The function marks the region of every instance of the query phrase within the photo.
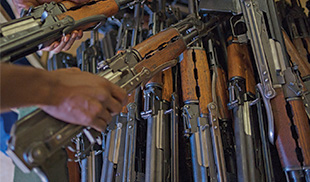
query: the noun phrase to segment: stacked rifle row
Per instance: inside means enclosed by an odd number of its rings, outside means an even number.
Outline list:
[[[246,181],[310,181],[310,130],[309,115],[310,67],[309,63],[310,49],[309,24],[301,6],[294,0],[289,4],[283,1],[277,2],[278,13],[272,0],[261,0],[233,1],[239,5],[236,12],[217,12],[215,8],[210,11],[198,11],[204,8],[196,1],[185,2],[189,10],[183,11],[176,7],[177,2],[158,1],[138,3],[133,9],[122,13],[119,18],[110,20],[119,30],[109,29],[101,41],[98,37],[98,30],[93,31],[92,38],[82,43],[77,52],[77,62],[58,59],[51,61],[51,65],[56,63],[67,64],[63,67],[79,66],[82,70],[96,73],[105,67],[103,60],[111,57],[119,51],[126,50],[184,18],[188,13],[206,22],[215,15],[220,21],[212,31],[193,44],[179,57],[177,66],[170,68],[155,76],[141,88],[136,89],[129,97],[128,102],[121,113],[113,118],[115,124],[102,136],[102,145],[93,145],[91,155],[81,157],[82,181],[144,181],[148,182],[159,181]],[[84,146],[83,137],[76,141],[78,147]],[[167,45],[160,45],[158,49],[165,47]]]

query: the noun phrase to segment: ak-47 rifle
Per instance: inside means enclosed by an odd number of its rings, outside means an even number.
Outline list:
[[[106,70],[98,73],[98,76],[101,76],[118,85],[129,93],[143,83],[150,79],[153,75],[166,68],[175,65],[177,61],[175,60],[187,47],[187,45],[191,44],[214,28],[215,24],[219,21],[217,16],[204,23],[190,16],[185,19],[177,23],[171,27],[153,36],[130,49],[120,53],[110,59],[106,60],[107,65]],[[99,134],[92,129],[63,122],[52,117],[39,109],[32,113],[17,122],[12,129],[8,150],[9,155],[24,172],[28,172],[33,169],[37,172],[42,179],[53,181],[60,181],[59,175],[52,175],[56,173],[66,176],[63,162],[66,162],[66,157],[63,152],[62,148],[67,145],[70,140],[83,131],[91,142],[95,142],[95,137]],[[52,171],[56,169],[60,171]],[[66,182],[66,179],[61,180]]]
[[[142,104],[139,100],[141,90],[136,89],[136,92],[132,93],[129,97],[127,105],[123,107],[123,109],[121,113],[113,118],[115,120],[116,126],[109,126],[109,130],[106,137],[106,145],[104,149],[103,165],[102,170],[101,181],[111,182],[140,181],[144,181],[144,174],[140,166],[144,158],[141,156],[136,156],[138,149],[138,138],[142,137],[144,141],[145,138],[138,133],[139,126],[141,122],[137,116],[138,112],[138,105]],[[123,22],[119,30],[118,44],[123,46],[116,48],[120,51],[128,49],[132,46],[136,46],[136,39],[132,39],[131,44],[127,43],[128,39],[131,38],[133,32],[137,32],[136,37],[139,35],[137,30],[141,28],[141,20],[143,17],[143,13],[141,16],[141,8],[142,4],[138,3],[135,7],[134,12],[134,17],[124,17]],[[130,23],[133,27],[128,26]],[[128,34],[130,30],[132,33]]]
[[[181,71],[182,89],[184,105],[183,112],[185,134],[189,136],[191,145],[193,171],[194,177],[194,181],[227,181],[226,164],[222,142],[222,135],[221,135],[216,92],[216,76],[212,74],[213,78],[211,85],[211,77],[206,52],[202,45],[202,41],[199,41],[195,46],[187,49],[183,54],[183,59],[181,62]],[[199,17],[198,10],[198,2],[193,0],[194,1],[189,1],[189,10],[194,16]]]
[[[253,132],[254,132],[254,125],[255,115],[251,106],[253,101],[255,98],[256,89],[255,91],[255,78],[250,56],[247,45],[238,43],[236,38],[228,37],[228,43],[227,50],[228,58],[229,98],[229,108],[233,111],[234,129],[236,148],[236,157],[237,169],[238,181],[260,181],[261,177],[258,173],[256,163]]]
[[[235,151],[233,135],[233,125],[231,117],[231,114],[228,109],[228,96],[227,85],[228,85],[225,71],[221,66],[218,59],[218,55],[220,47],[211,38],[207,40],[207,57],[209,62],[211,73],[212,102],[211,104],[210,110],[212,114],[212,118],[210,120],[213,130],[211,130],[213,134],[214,145],[214,155],[216,160],[217,170],[221,177],[218,181],[236,181],[236,172]],[[214,37],[213,33],[208,37]],[[226,50],[226,43],[225,45],[224,45]],[[213,121],[219,122],[217,123]]]
[[[291,0],[291,6],[289,6],[287,2],[283,1],[277,1],[278,10],[278,14],[282,20],[282,25],[284,30],[282,31],[285,44],[287,52],[289,55],[293,64],[295,64],[291,66],[293,67],[297,65],[303,83],[303,100],[307,114],[310,119],[310,105],[309,107],[310,99],[309,93],[310,87],[310,62],[309,64],[310,56],[310,28],[304,10],[301,6],[300,2],[295,0]],[[286,32],[288,32],[288,36]]]
[[[145,181],[155,182],[156,181],[178,181],[178,150],[177,137],[178,137],[175,123],[176,123],[176,110],[175,98],[172,98],[173,90],[173,80],[171,67],[163,72],[157,74],[146,84],[144,92],[144,110],[141,114],[143,118],[147,121],[146,165],[145,174]],[[150,35],[155,35],[164,28],[169,26],[168,22],[176,21],[179,17],[169,16],[167,9],[165,0],[160,1],[154,1],[151,5],[151,10],[154,11],[151,15],[149,24],[150,28]]]
[[[282,20],[282,24],[284,28],[289,35],[296,48],[301,56],[305,62],[309,64],[310,54],[310,27],[307,20],[307,16],[306,16],[299,0],[290,0],[291,4],[291,6],[286,2],[285,1],[281,1],[277,2],[279,7],[278,12],[279,10],[280,17]]]
[[[1,24],[0,29],[1,34],[0,42],[1,54],[0,52],[1,61],[12,61],[34,52],[47,46],[56,40],[60,38],[63,34],[67,34],[74,30],[85,30],[95,25],[99,22],[105,21],[105,19],[117,13],[119,9],[131,3],[137,3],[131,0],[108,0],[104,1],[91,1],[82,5],[77,6],[73,3],[69,1],[65,1],[61,3],[57,3],[53,2],[44,4],[30,9],[25,12],[23,17],[6,23]]]
[[[274,2],[271,0],[259,0],[254,2],[253,0],[240,0],[240,4],[247,29],[247,36],[251,43],[257,69],[260,81],[258,85],[261,91],[262,96],[267,113],[269,125],[268,134],[271,143],[275,143],[278,150],[282,166],[287,176],[287,181],[296,181],[309,180],[310,152],[310,145],[308,141],[310,140],[310,129],[307,116],[301,98],[301,89],[296,75],[290,66],[289,60],[285,52],[285,47],[278,19],[276,14]]]
[[[208,177],[212,181],[217,181],[215,160],[213,155],[211,134],[209,120],[208,118],[209,112],[207,105],[212,102],[210,73],[205,50],[200,47],[190,47],[183,54],[183,59],[180,66],[181,72],[182,89],[184,105],[183,110],[183,115],[185,134],[190,138],[192,158],[193,174],[194,181],[208,181]],[[200,86],[198,88],[197,82]],[[196,80],[197,76],[199,80]]]

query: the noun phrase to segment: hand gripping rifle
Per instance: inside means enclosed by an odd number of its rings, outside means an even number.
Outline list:
[[[274,1],[270,0],[260,0],[256,1],[250,0],[240,0],[243,16],[245,20],[247,28],[247,35],[250,40],[260,81],[261,83],[257,85],[260,88],[266,109],[269,123],[268,136],[271,143],[275,143],[278,150],[283,168],[286,173],[288,181],[296,181],[309,179],[310,153],[310,145],[308,141],[310,140],[310,129],[307,116],[300,96],[301,90],[296,75],[290,66],[288,58],[286,54],[282,35],[275,9]]]
[[[124,106],[121,113],[113,118],[117,126],[109,125],[109,130],[106,136],[106,144],[104,148],[103,165],[102,170],[101,181],[109,182],[116,181],[114,182],[139,181],[144,181],[144,172],[140,169],[145,158],[143,155],[138,156],[141,153],[138,148],[142,146],[139,145],[139,139],[146,140],[138,131],[141,126],[141,122],[137,116],[140,110],[139,107],[142,103],[138,97],[142,97],[139,88],[134,92],[130,94],[127,105],[128,106]],[[134,12],[134,18],[125,16],[119,29],[118,40],[118,44],[122,46],[117,46],[117,48],[120,52],[130,48],[131,46],[135,46],[138,33],[138,29],[140,28],[143,15],[141,17],[141,5],[140,3],[135,6]],[[130,44],[126,41],[133,37],[135,37]],[[133,36],[134,32],[136,32],[137,36]],[[134,23],[132,23],[132,19],[134,19]]]
[[[95,25],[99,22],[105,21],[105,19],[117,13],[119,9],[131,3],[136,3],[131,0],[115,0],[97,1],[95,0],[79,6],[69,1],[65,1],[57,4],[55,2],[47,3],[25,11],[23,17],[0,25],[0,44],[1,54],[0,52],[1,61],[12,61],[34,52],[49,45],[54,41],[58,39],[63,35],[67,34],[74,30],[84,30]]]
[[[108,65],[105,71],[98,73],[98,75],[107,79],[123,88],[129,93],[134,89],[148,80],[155,74],[165,68],[170,67],[176,64],[175,59],[186,49],[187,45],[195,41],[213,28],[218,19],[216,16],[205,24],[192,17],[188,17],[182,21],[142,42],[131,49],[120,53],[105,62]],[[39,109],[18,121],[14,126],[11,133],[8,150],[9,155],[24,172],[28,172],[33,169],[45,180],[55,181],[59,181],[54,172],[51,168],[58,166],[54,169],[65,171],[64,164],[60,164],[59,160],[66,161],[62,148],[68,144],[77,134],[84,132],[90,141],[95,141],[94,136],[99,133],[89,128],[66,123],[56,119]],[[64,174],[56,171],[59,174]]]

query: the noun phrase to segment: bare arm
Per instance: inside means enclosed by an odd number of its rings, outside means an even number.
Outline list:
[[[111,119],[113,115],[121,111],[122,105],[126,99],[126,92],[122,89],[103,78],[97,76],[86,72],[82,72],[77,69],[62,69],[50,72],[29,67],[18,66],[6,64],[0,64],[1,92],[1,112],[13,107],[19,107],[36,105],[43,109],[43,110],[56,118],[70,123],[90,126],[100,131],[104,130],[107,124]]]
[[[81,39],[83,35],[83,31],[81,30],[75,30],[71,32],[71,33],[64,36],[58,41],[53,42],[52,44],[47,47],[46,47],[42,50],[47,51],[53,51],[54,53],[58,53],[61,51],[65,51],[69,50],[75,41]],[[13,0],[14,5],[15,5],[18,12],[21,13],[22,9],[28,9],[31,7],[35,7],[41,5],[45,3],[48,3],[53,1],[57,3],[64,1],[62,0]],[[69,3],[71,2],[72,4],[79,5],[87,2],[90,0],[71,0],[66,2]]]

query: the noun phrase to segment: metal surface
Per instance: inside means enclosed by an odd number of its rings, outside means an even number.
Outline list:
[[[238,0],[202,0],[201,2],[200,0],[199,9],[202,11],[206,11],[223,12],[230,12],[235,14],[239,14],[241,11],[241,9],[239,5]]]

